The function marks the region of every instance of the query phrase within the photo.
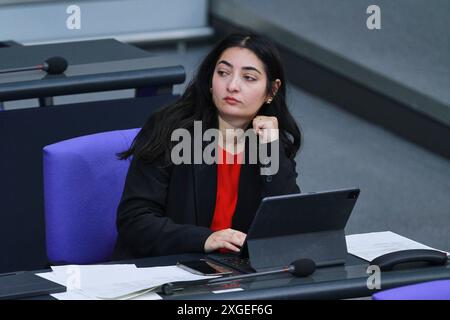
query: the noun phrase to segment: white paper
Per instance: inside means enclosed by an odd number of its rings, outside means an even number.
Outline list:
[[[81,290],[72,289],[74,290],[72,290],[68,290],[65,292],[53,294],[50,295],[53,297],[59,300],[102,300],[88,295]]]
[[[370,261],[382,255],[393,252],[412,249],[431,249],[440,251],[442,250],[435,249],[397,234],[390,231],[385,231],[383,232],[378,232],[359,234],[346,236],[347,249],[349,253],[365,260]]]
[[[139,295],[128,300],[162,300],[162,297],[158,294],[154,292],[148,292],[142,295]]]
[[[193,274],[176,266],[155,267],[147,268],[138,268],[134,265],[68,265],[62,266],[52,267],[53,272],[43,273],[37,275],[52,281],[58,283],[67,287],[67,292],[51,295],[57,299],[64,300],[107,299],[159,299],[162,297],[151,291],[164,283],[182,281],[190,281],[213,278],[216,276],[202,276]]]

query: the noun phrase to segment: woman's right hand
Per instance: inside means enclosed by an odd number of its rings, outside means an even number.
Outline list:
[[[222,248],[230,250],[235,252],[239,252],[246,238],[246,234],[237,230],[231,229],[225,229],[223,230],[217,231],[211,234],[207,239],[204,246],[205,252],[208,253]]]

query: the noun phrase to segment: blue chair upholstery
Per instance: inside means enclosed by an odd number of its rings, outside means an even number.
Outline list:
[[[450,300],[450,280],[439,280],[435,281],[432,281],[409,285],[391,289],[382,291],[375,293],[372,297],[373,300]]]
[[[44,163],[44,195],[47,256],[51,264],[87,264],[108,261],[111,257],[117,237],[116,224],[116,209],[119,203],[130,161],[122,161],[117,159],[116,153],[126,150],[131,144],[139,129],[128,129],[95,134],[74,138],[43,147]]]

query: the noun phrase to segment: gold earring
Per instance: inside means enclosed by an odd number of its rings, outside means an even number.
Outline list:
[[[267,104],[270,104],[272,102],[272,98],[270,98],[267,100]]]

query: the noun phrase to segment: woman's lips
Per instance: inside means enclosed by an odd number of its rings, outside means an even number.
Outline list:
[[[229,104],[232,105],[238,104],[240,102],[234,99],[228,98],[223,99]]]

